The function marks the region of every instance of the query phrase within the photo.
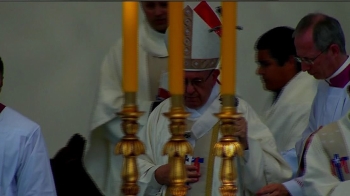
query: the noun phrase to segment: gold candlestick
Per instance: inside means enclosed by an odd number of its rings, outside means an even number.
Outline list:
[[[169,141],[165,145],[163,151],[163,155],[168,155],[169,159],[170,169],[170,178],[171,184],[168,188],[167,195],[178,196],[185,196],[187,192],[187,188],[185,184],[187,177],[185,167],[185,158],[186,154],[192,154],[192,147],[190,143],[185,139],[184,134],[186,129],[186,125],[185,121],[189,114],[190,113],[185,112],[183,106],[183,95],[176,95],[171,97],[172,102],[172,106],[170,112],[163,114],[169,118],[171,122],[169,126],[170,131],[172,135]]]
[[[124,195],[129,196],[136,196],[139,190],[137,183],[138,177],[138,172],[137,163],[136,159],[138,155],[145,153],[145,148],[142,142],[138,140],[136,134],[138,130],[138,125],[137,120],[143,113],[138,111],[137,107],[135,103],[136,97],[136,93],[133,92],[129,93],[125,93],[125,101],[123,109],[124,110],[117,114],[120,115],[123,121],[122,126],[125,135],[121,141],[116,145],[115,152],[117,154],[122,154],[124,157],[122,171],[122,176],[123,184],[121,188]]]
[[[236,130],[234,128],[234,119],[240,118],[242,116],[235,111],[234,102],[235,99],[233,95],[222,95],[222,99],[223,105],[220,113],[215,114],[221,121],[220,129],[222,137],[219,142],[215,144],[214,148],[215,156],[218,156],[222,158],[221,166],[220,171],[220,178],[222,182],[222,186],[220,187],[220,191],[222,196],[235,196],[237,191],[236,180],[237,175],[236,170],[234,164],[234,160],[235,156],[243,156],[243,151],[242,147],[237,138],[234,137],[233,134]]]
[[[123,47],[123,77],[124,103],[123,110],[118,114],[122,119],[122,129],[125,135],[120,142],[115,146],[115,154],[122,154],[124,157],[123,161],[122,174],[123,186],[122,184],[121,190],[124,195],[132,196],[136,196],[139,190],[137,183],[138,177],[137,161],[136,160],[138,155],[145,153],[145,148],[142,142],[138,140],[136,134],[138,130],[138,125],[137,120],[143,113],[138,111],[136,103],[136,95],[138,83],[137,72],[138,74],[138,57],[137,53],[138,49],[138,2],[123,1],[123,5]]]
[[[221,42],[222,62],[222,84],[221,88],[222,98],[222,105],[221,112],[215,115],[220,119],[221,123],[220,128],[222,137],[218,143],[216,143],[214,147],[215,155],[221,157],[222,159],[220,174],[220,178],[222,182],[222,186],[220,188],[221,196],[235,196],[237,191],[236,180],[236,170],[234,166],[234,158],[236,155],[243,156],[243,150],[241,145],[237,139],[233,135],[236,130],[234,128],[234,120],[242,116],[240,114],[236,113],[234,101],[236,97],[234,97],[236,85],[236,34],[237,2],[222,2],[222,38]]]
[[[184,83],[178,81],[184,79],[184,42],[180,40],[184,40],[184,23],[183,2],[169,2],[169,84],[172,104],[169,112],[164,114],[171,121],[169,128],[172,135],[169,141],[164,145],[163,154],[168,155],[169,159],[168,161],[170,165],[170,180],[171,184],[168,186],[167,195],[178,196],[185,196],[187,192],[186,181],[185,158],[186,154],[192,154],[192,146],[186,139],[184,135],[186,128],[185,120],[189,115],[184,109],[183,103]]]

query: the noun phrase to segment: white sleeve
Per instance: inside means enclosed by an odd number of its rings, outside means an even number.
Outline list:
[[[158,123],[159,121],[160,115],[164,115],[161,112],[162,106],[168,101],[163,101],[151,114],[149,118],[146,126],[139,132],[139,136],[140,140],[144,143],[146,151],[144,155],[138,156],[138,164],[140,176],[138,182],[140,189],[139,195],[145,195],[149,196],[154,195],[158,195],[162,190],[165,186],[158,183],[155,178],[155,172],[157,168],[161,166],[157,164],[157,155],[161,153],[162,149],[157,149],[157,145],[160,140],[157,134],[157,129],[163,127]]]
[[[245,154],[244,177],[244,183],[248,190],[254,193],[263,187],[270,183],[281,183],[291,178],[292,176],[292,172],[288,164],[278,152],[274,139],[268,128],[262,123],[255,112],[246,102],[239,100],[239,105],[238,109],[242,112],[248,124],[248,134],[249,154]]]
[[[39,126],[28,139],[23,147],[23,152],[20,158],[20,165],[16,174],[18,190],[18,195],[25,196],[56,196],[55,186],[49,159],[45,143]]]

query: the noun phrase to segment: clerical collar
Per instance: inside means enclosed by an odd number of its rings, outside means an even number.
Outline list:
[[[340,88],[344,88],[346,84],[350,81],[350,57],[347,58],[347,59],[339,69],[330,77],[326,79],[326,81],[330,86]]]

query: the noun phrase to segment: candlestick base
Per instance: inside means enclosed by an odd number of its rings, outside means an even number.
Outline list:
[[[122,154],[124,157],[122,170],[122,174],[123,184],[121,189],[123,194],[129,196],[136,196],[139,190],[139,188],[137,184],[138,176],[137,162],[136,160],[138,155],[145,153],[145,148],[142,142],[137,138],[136,134],[138,130],[138,126],[137,119],[144,113],[138,111],[137,107],[133,101],[136,96],[132,94],[131,95],[126,93],[125,95],[126,100],[125,101],[124,107],[122,112],[118,113],[121,117],[123,121],[122,124],[122,128],[125,135],[120,142],[116,145],[115,150],[115,154]]]
[[[236,113],[234,105],[234,95],[222,95],[223,105],[220,113],[214,114],[219,118],[221,122],[220,129],[222,136],[219,142],[215,143],[214,150],[215,156],[218,156],[222,158],[221,166],[220,171],[220,177],[222,184],[219,190],[222,196],[235,196],[237,191],[236,181],[237,173],[234,164],[234,157],[238,155],[239,156],[243,156],[243,149],[240,143],[237,138],[233,136],[234,132],[236,131],[234,127],[234,120],[241,117],[242,114]]]
[[[169,112],[163,114],[169,118],[171,122],[169,126],[170,131],[172,135],[169,141],[165,145],[163,151],[163,155],[168,155],[169,159],[170,168],[171,168],[170,174],[170,178],[171,184],[168,188],[167,193],[173,196],[185,196],[187,192],[187,186],[185,185],[187,177],[185,167],[185,155],[193,153],[191,144],[187,141],[184,135],[186,129],[186,125],[185,121],[189,114],[190,113],[185,112],[182,104],[183,102],[183,95],[174,95],[171,99],[173,104]]]

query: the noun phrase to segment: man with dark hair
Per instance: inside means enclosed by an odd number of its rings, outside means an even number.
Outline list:
[[[301,63],[302,70],[307,72],[319,81],[317,93],[313,102],[312,108],[310,113],[308,126],[303,133],[301,138],[296,145],[296,150],[299,161],[299,177],[284,183],[282,187],[280,184],[272,184],[265,187],[258,192],[258,195],[268,194],[281,195],[291,195],[296,196],[302,195],[302,189],[304,182],[303,176],[305,172],[305,162],[304,155],[308,148],[310,141],[312,141],[307,139],[317,130],[324,126],[342,118],[350,108],[350,103],[346,87],[350,81],[350,59],[347,54],[345,48],[345,37],[341,26],[338,20],[332,17],[319,13],[313,13],[305,16],[299,22],[293,35],[295,38],[294,42],[297,53],[296,60]]]
[[[294,29],[287,27],[276,27],[263,34],[257,41],[255,48],[257,56],[257,62],[259,66],[257,69],[257,74],[260,75],[265,89],[272,92],[272,95],[266,106],[266,110],[262,118],[264,122],[270,130],[276,140],[277,148],[292,168],[294,175],[298,167],[298,162],[295,150],[295,144],[301,137],[303,131],[307,127],[312,103],[317,89],[317,81],[311,77],[306,73],[302,72],[300,63],[296,62],[294,58],[296,52],[293,36]]]
[[[44,139],[42,135],[40,126],[36,123],[12,109],[0,103],[0,184],[0,194],[6,196],[14,196],[18,195],[23,196],[35,195],[46,196],[56,196],[55,186],[51,170],[50,163]],[[4,65],[0,57],[0,91],[3,84]]]

